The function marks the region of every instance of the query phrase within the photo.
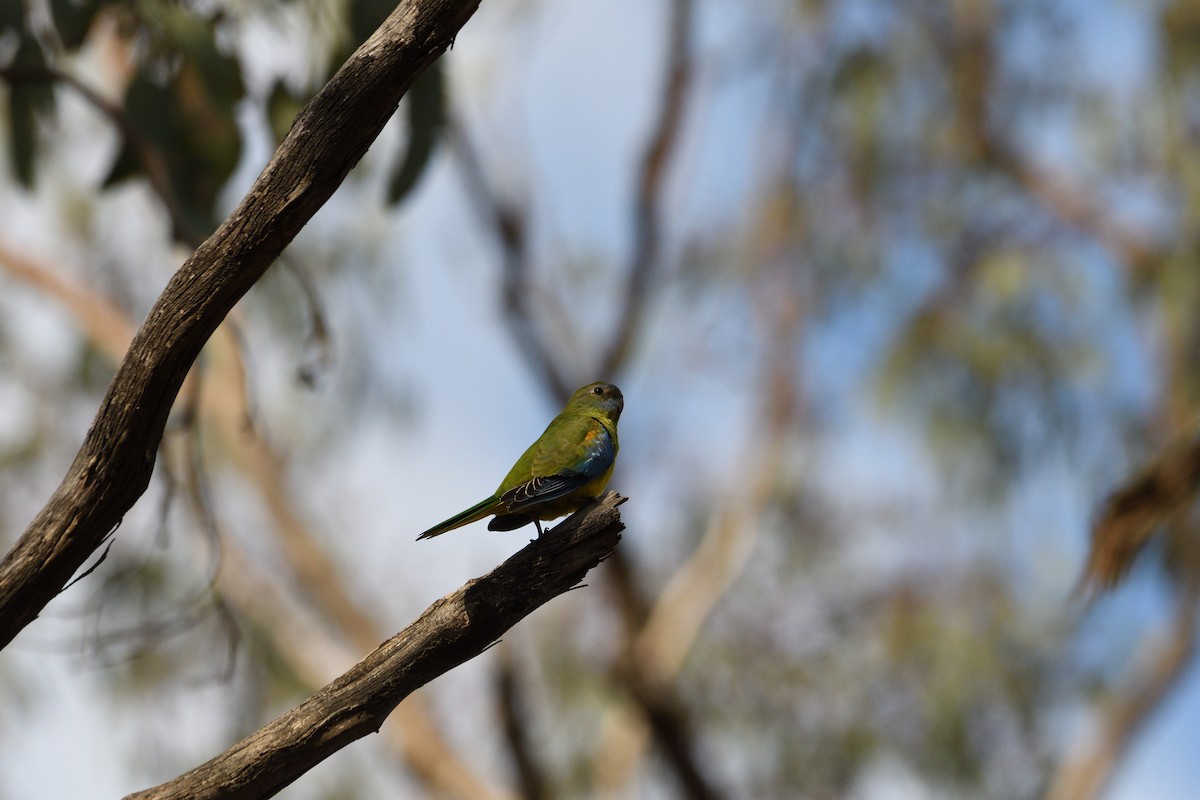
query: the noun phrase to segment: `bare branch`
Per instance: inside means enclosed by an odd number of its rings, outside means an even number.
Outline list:
[[[640,157],[633,209],[633,245],[627,269],[625,291],[609,343],[603,349],[591,375],[610,378],[618,373],[639,333],[650,283],[660,258],[662,230],[661,196],[668,165],[680,138],[688,93],[692,82],[691,34],[694,0],[671,0],[665,52],[667,69],[659,110]],[[461,119],[447,126],[470,196],[484,221],[492,227],[503,254],[502,291],[506,322],[520,350],[557,400],[565,400],[573,390],[575,381],[549,347],[546,335],[538,328],[536,311],[531,304],[535,294],[530,276],[531,258],[529,250],[528,222],[522,209],[500,197],[489,182],[479,156]]]
[[[255,625],[305,682],[315,690],[352,663],[365,650],[345,643],[343,637],[331,630],[327,620],[319,619],[280,586],[276,577],[256,568],[253,559],[229,539],[223,539],[222,548],[226,551],[217,587],[223,597]],[[431,795],[468,800],[514,800],[515,796],[500,788],[484,782],[447,742],[442,731],[435,725],[423,695],[411,696],[393,711],[381,731],[388,745],[416,779],[426,786]],[[365,649],[368,653],[383,636],[379,636]]]
[[[690,710],[680,701],[677,692],[669,688],[674,684],[652,683],[643,671],[637,668],[622,670],[623,685],[634,699],[680,783],[683,797],[693,800],[717,800],[721,795],[701,768],[696,754]]]
[[[99,351],[115,362],[119,362],[128,347],[135,329],[124,312],[111,302],[60,277],[51,267],[13,249],[0,238],[0,268],[13,277],[32,286],[61,303],[69,311],[85,334]]]
[[[625,615],[627,649],[615,666],[614,675],[634,702],[639,713],[653,735],[662,755],[679,782],[684,796],[693,800],[714,800],[723,796],[702,766],[695,740],[695,726],[690,711],[680,695],[672,676],[661,677],[650,673],[635,651],[638,633],[646,623],[650,612],[650,604],[636,584],[629,562],[617,553],[612,560],[610,581],[617,591]],[[637,756],[638,744],[630,742],[630,760]]]
[[[623,527],[617,507],[625,499],[611,491],[597,502],[589,504],[547,534],[536,539],[486,576],[476,579],[431,605],[415,622],[375,650],[347,672],[306,701],[205,764],[167,783],[129,796],[129,800],[266,798],[272,796],[325,758],[355,740],[378,730],[389,713],[411,692],[487,649],[498,637],[538,607],[581,582],[588,571],[615,551]]]
[[[614,324],[612,339],[598,358],[596,376],[613,378],[625,363],[631,345],[639,336],[647,291],[660,257],[662,219],[660,200],[667,167],[680,137],[686,97],[692,82],[691,33],[694,0],[671,0],[665,52],[666,74],[659,114],[651,129],[641,157],[633,210],[634,238],[623,301]],[[494,230],[504,255],[503,284],[505,319],[522,354],[553,396],[564,401],[573,388],[572,373],[555,354],[544,332],[536,324],[530,268],[527,223],[523,211],[502,200],[491,187],[475,150],[460,122],[449,127],[468,186],[468,192]],[[676,697],[672,685],[639,674],[639,664],[627,658],[615,674],[624,683],[660,745],[665,759],[691,797],[708,798],[718,795],[703,773],[683,703]],[[650,603],[638,587],[631,564],[617,551],[605,575],[614,588],[631,643],[649,615]]]
[[[256,487],[276,523],[269,529],[280,538],[281,549],[309,599],[319,607],[327,633],[310,624],[298,635],[297,603],[271,598],[267,576],[251,572],[250,561],[216,525],[215,519],[206,520],[220,538],[217,545],[221,601],[228,599],[248,618],[260,620],[260,626],[315,689],[332,676],[319,670],[321,648],[314,644],[319,637],[351,641],[350,653],[370,652],[387,634],[352,595],[320,541],[295,512],[296,504],[284,481],[286,470],[276,451],[256,427],[248,424],[246,372],[228,323],[219,328],[210,343],[212,380],[192,382],[193,390],[186,389],[193,415],[210,423],[235,465]],[[452,748],[430,716],[421,697],[411,698],[392,715],[385,731],[393,748],[413,774],[433,791],[449,797],[507,800],[507,794],[482,782]],[[121,359],[136,328],[123,313],[99,294],[58,277],[54,269],[12,251],[0,239],[0,269],[42,291],[64,305],[96,347],[115,362]],[[212,511],[194,494],[190,495],[201,517],[211,517]],[[324,647],[325,653],[337,647],[331,642]]]
[[[1120,220],[1089,187],[1045,165],[1033,165],[990,124],[989,111],[996,73],[995,8],[988,4],[961,4],[954,7],[953,24],[941,30],[937,38],[956,86],[965,142],[973,157],[1006,175],[1025,191],[1031,199],[1068,226],[1075,227],[1107,248],[1122,262],[1135,280],[1147,279],[1166,255],[1166,250],[1148,234]]]
[[[502,647],[495,675],[495,690],[505,737],[518,779],[522,800],[543,800],[551,796],[545,775],[536,757],[528,732],[527,708],[523,700],[518,681],[518,674],[510,647]]]
[[[666,53],[667,73],[657,119],[642,155],[633,212],[634,243],[628,267],[624,303],[607,348],[600,360],[596,375],[604,377],[615,375],[627,358],[631,344],[636,341],[640,331],[649,285],[660,260],[662,232],[661,196],[667,166],[678,142],[685,111],[685,102],[692,79],[691,37],[693,0],[671,0]]]
[[[727,488],[710,515],[705,535],[688,559],[675,570],[651,607],[642,611],[627,606],[625,618],[639,623],[629,645],[625,680],[631,687],[635,700],[643,706],[642,718],[658,729],[640,725],[629,707],[618,706],[604,726],[605,737],[595,749],[594,770],[598,783],[614,794],[627,791],[632,775],[652,731],[666,747],[680,747],[680,736],[671,729],[672,712],[678,729],[685,727],[685,710],[653,696],[676,681],[705,621],[746,566],[762,531],[762,518],[794,445],[788,434],[799,415],[800,405],[795,395],[796,364],[791,348],[804,317],[799,291],[788,278],[794,263],[790,258],[772,270],[764,270],[758,317],[764,324],[764,338],[770,343],[760,390],[759,428],[743,456],[739,482]],[[707,796],[703,777],[692,776],[689,762],[677,754],[681,779],[700,785],[689,790],[692,796]]]
[[[1191,434],[1171,444],[1148,465],[1108,496],[1099,518],[1093,528],[1090,554],[1080,581],[1080,591],[1104,590],[1113,588],[1127,572],[1136,556],[1160,526],[1191,505],[1200,490],[1200,437]]]
[[[527,232],[528,224],[522,209],[500,197],[490,184],[479,156],[461,120],[452,119],[447,126],[449,138],[468,188],[467,194],[475,203],[478,212],[486,224],[491,225],[502,252],[502,293],[505,321],[514,340],[529,364],[538,374],[552,395],[559,400],[565,400],[574,389],[574,381],[565,374],[537,326],[535,312],[530,303],[534,295],[530,278],[530,257]]]
[[[1152,715],[1176,688],[1196,658],[1196,614],[1197,594],[1194,588],[1181,593],[1170,630],[1156,642],[1137,650],[1144,655],[1143,663],[1136,668],[1123,686],[1114,692],[1106,706],[1102,706],[1096,731],[1081,740],[1073,753],[1061,764],[1046,795],[1047,800],[1094,800],[1102,795],[1122,757]]]
[[[355,52],[297,117],[290,132],[240,205],[176,272],[137,333],[64,480],[0,565],[0,648],[38,615],[147,488],[169,410],[191,365],[215,328],[335,190],[377,135],[414,79],[446,49],[477,6],[479,0],[403,0],[379,29]]]

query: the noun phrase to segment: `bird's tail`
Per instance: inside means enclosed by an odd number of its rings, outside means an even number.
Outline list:
[[[500,507],[501,503],[499,496],[494,495],[433,527],[420,534],[416,539],[420,540],[437,536],[480,519],[496,511]]]

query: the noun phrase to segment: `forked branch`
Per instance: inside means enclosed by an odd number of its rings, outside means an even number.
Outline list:
[[[139,329],[105,397],[80,450],[57,490],[0,564],[0,647],[4,646],[39,614],[106,537],[147,487],[170,409],[193,362],[217,326],[330,196],[378,134],[415,78],[446,49],[478,5],[478,0],[403,0],[389,17],[298,115],[290,132],[240,205],[177,271]]]

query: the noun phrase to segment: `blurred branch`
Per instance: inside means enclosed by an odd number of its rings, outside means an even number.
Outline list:
[[[671,0],[666,53],[667,73],[655,123],[642,153],[633,210],[634,243],[628,267],[624,302],[610,341],[599,362],[596,376],[615,376],[626,360],[632,343],[636,341],[641,328],[648,289],[660,259],[662,236],[661,195],[668,164],[679,141],[686,108],[686,101],[693,76],[691,47],[693,0]]]
[[[190,367],[215,328],[335,190],[380,131],[415,78],[448,47],[478,3],[449,0],[404,0],[298,115],[291,130],[242,202],[176,272],[140,327],[64,480],[0,564],[0,648],[12,640],[57,594],[146,489],[171,405]]]
[[[625,499],[612,492],[569,517],[549,534],[536,539],[489,574],[472,581],[431,605],[415,622],[371,653],[347,672],[295,708],[200,767],[164,784],[129,796],[130,800],[173,798],[259,798],[272,796],[325,758],[355,740],[378,730],[386,717],[409,693],[487,649],[507,630],[546,602],[578,585],[587,573],[615,550],[623,527],[617,507]]]
[[[1101,797],[1122,757],[1156,710],[1179,684],[1194,660],[1196,653],[1197,602],[1200,597],[1194,585],[1180,593],[1170,631],[1157,642],[1136,649],[1145,659],[1123,685],[1112,692],[1109,703],[1100,709],[1095,731],[1089,732],[1058,768],[1046,796],[1047,800],[1094,800]],[[1194,529],[1189,535],[1196,536]]]
[[[117,130],[142,166],[149,184],[171,221],[173,239],[195,249],[203,240],[187,221],[172,189],[168,164],[164,153],[133,126],[121,106],[108,100],[85,82],[65,71],[51,67],[11,66],[0,69],[0,78],[9,82],[24,81],[44,81],[62,84],[71,89],[108,119]],[[319,299],[310,279],[301,266],[281,256],[279,264],[293,276],[301,289],[309,309],[312,326],[308,344],[313,350],[313,363],[305,365],[301,373],[305,382],[311,385],[317,372],[329,360],[329,334]]]
[[[641,154],[633,210],[634,240],[623,298],[610,341],[599,356],[593,376],[613,377],[620,371],[640,331],[649,287],[660,258],[662,235],[661,195],[669,162],[679,142],[692,78],[691,35],[694,0],[671,0],[665,51],[666,73],[658,113]],[[523,354],[557,400],[568,398],[578,377],[565,373],[537,325],[534,307],[527,218],[523,211],[503,198],[493,188],[462,119],[451,121],[447,128],[471,198],[482,218],[491,226],[503,253],[502,290],[506,322]]]
[[[693,0],[671,0],[666,32],[665,61],[667,68],[659,110],[642,153],[633,212],[634,242],[624,295],[611,340],[598,359],[596,375],[612,379],[622,369],[641,328],[648,289],[660,256],[662,219],[660,201],[667,166],[680,138],[686,97],[692,84],[691,39]],[[503,286],[505,318],[522,354],[554,397],[563,401],[573,389],[572,372],[564,368],[535,322],[528,241],[528,224],[522,212],[503,200],[490,185],[481,162],[461,121],[450,125],[451,137],[468,183],[468,193],[492,227],[504,255]],[[702,770],[685,707],[669,686],[643,678],[635,661],[614,672],[626,687],[659,742],[666,761],[692,798],[709,798],[718,796]],[[618,550],[605,574],[615,589],[630,632],[637,631],[649,612],[650,604],[638,588],[631,566]]]
[[[495,680],[495,694],[499,702],[499,711],[508,748],[516,770],[522,800],[543,800],[551,796],[544,773],[535,756],[528,732],[527,707],[522,698],[516,668],[510,647],[501,647],[501,654],[497,661]]]
[[[1080,581],[1080,589],[1085,592],[1112,589],[1127,572],[1136,556],[1160,526],[1191,505],[1200,491],[1200,436],[1194,433],[1176,441],[1164,450],[1148,465],[1108,496],[1100,516],[1093,528],[1090,554]]]
[[[280,257],[279,262],[292,277],[304,296],[308,308],[311,327],[308,333],[306,344],[307,356],[298,373],[300,380],[307,386],[311,387],[315,386],[319,376],[329,365],[333,357],[333,346],[328,324],[319,293],[314,285],[311,277],[303,265],[291,259]]]
[[[304,606],[282,590],[270,576],[255,568],[252,559],[227,538],[221,542],[226,554],[217,588],[229,603],[237,608],[241,616],[254,623],[258,631],[306,684],[316,689],[354,662],[361,650],[346,645],[330,631],[328,626],[305,612]],[[483,783],[449,746],[441,732],[434,726],[421,694],[410,697],[393,711],[382,731],[390,748],[403,756],[406,766],[433,794],[470,800],[514,800],[507,792]]]
[[[787,435],[796,420],[799,406],[794,389],[797,380],[793,348],[803,317],[803,305],[788,273],[794,266],[790,260],[780,260],[778,269],[766,270],[758,317],[765,321],[764,339],[770,343],[760,394],[763,406],[755,417],[761,424],[743,458],[745,467],[736,471],[743,479],[725,492],[711,516],[704,537],[689,558],[670,577],[651,609],[638,616],[640,627],[632,636],[628,658],[638,668],[627,679],[642,703],[650,686],[664,687],[676,681],[705,621],[744,570],[759,538],[763,513],[783,473],[787,456],[793,447]],[[602,785],[613,792],[628,784],[646,738],[633,732],[629,715],[620,711],[606,725],[605,740],[597,747],[594,771]]]
[[[254,426],[246,424],[243,382],[233,343],[228,342],[229,361],[213,366],[221,373],[213,378],[214,394],[208,397],[217,430],[239,470],[255,485],[275,524],[271,528],[286,562],[302,588],[305,600],[314,604],[330,630],[351,643],[356,652],[370,652],[385,635],[377,621],[355,597],[320,538],[309,527],[298,513],[298,504],[286,484],[287,468],[276,451]],[[498,792],[479,781],[472,766],[463,761],[435,726],[422,698],[414,697],[392,715],[397,729],[392,737],[406,765],[432,789],[452,797],[469,798],[497,797]]]
[[[283,555],[303,588],[306,599],[317,604],[328,628],[351,642],[356,652],[369,652],[387,635],[352,596],[321,542],[296,513],[297,505],[285,483],[286,468],[275,450],[249,420],[245,369],[232,334],[224,324],[215,334],[209,368],[213,375],[202,387],[189,376],[194,391],[185,390],[194,408],[191,415],[208,421],[235,465],[256,487],[272,517]],[[409,769],[433,790],[458,798],[503,798],[500,792],[482,783],[459,757],[433,723],[421,697],[412,698],[394,713],[386,731]],[[73,316],[86,336],[109,358],[119,361],[136,329],[124,314],[100,294],[88,291],[59,278],[53,269],[13,252],[0,239],[0,268],[62,303]],[[267,615],[272,621],[260,627],[275,639],[276,648],[290,657],[316,688],[331,676],[312,664],[315,634],[312,624],[302,638],[290,640],[285,632],[296,628],[297,621],[279,618],[297,615],[297,604],[279,601],[274,612],[261,606],[267,602],[265,576],[244,578],[250,562],[227,536],[220,535],[220,581],[227,586],[231,570],[243,576],[232,584],[243,589],[234,593],[234,602],[241,614],[254,619]],[[193,494],[200,516],[212,518],[212,512]]]
[[[695,800],[714,800],[722,796],[707,774],[708,768],[701,769],[696,753],[691,712],[682,702],[677,692],[665,684],[651,682],[642,670],[635,668],[621,670],[622,684],[634,699],[680,783],[681,796]]]
[[[451,118],[447,124],[448,138],[458,160],[467,188],[467,195],[474,201],[478,213],[493,230],[503,255],[501,272],[504,319],[514,340],[529,363],[555,398],[565,400],[574,389],[573,381],[563,373],[545,338],[539,331],[531,303],[534,293],[530,276],[530,258],[527,229],[528,225],[523,211],[501,197],[491,185],[479,156],[462,121]]]
[[[54,269],[18,252],[0,238],[0,269],[17,279],[41,291],[61,303],[75,319],[83,332],[104,356],[118,363],[125,353],[135,329],[122,310],[96,293],[90,292],[60,277]]]
[[[1146,279],[1164,258],[1165,252],[1150,241],[1148,236],[1133,229],[1119,220],[1100,203],[1096,190],[1081,185],[1043,166],[1032,167],[1011,147],[994,136],[988,136],[984,155],[990,163],[1010,176],[1037,202],[1064,222],[1092,237],[1111,252],[1132,274],[1135,279]]]
[[[1078,229],[1111,251],[1136,278],[1145,278],[1162,260],[1165,254],[1163,248],[1155,246],[1147,235],[1123,223],[1103,205],[1095,191],[1053,171],[1044,165],[1034,166],[996,130],[990,118],[996,73],[996,54],[997,10],[993,2],[954,3],[948,25],[940,25],[933,41],[939,45],[956,90],[963,140],[971,157],[1005,174],[1026,192],[1029,197],[1063,222]]]

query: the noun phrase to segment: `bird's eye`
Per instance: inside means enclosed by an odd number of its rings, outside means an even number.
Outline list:
[[[603,393],[603,387],[598,386],[593,388],[592,393],[596,395],[602,395]]]

